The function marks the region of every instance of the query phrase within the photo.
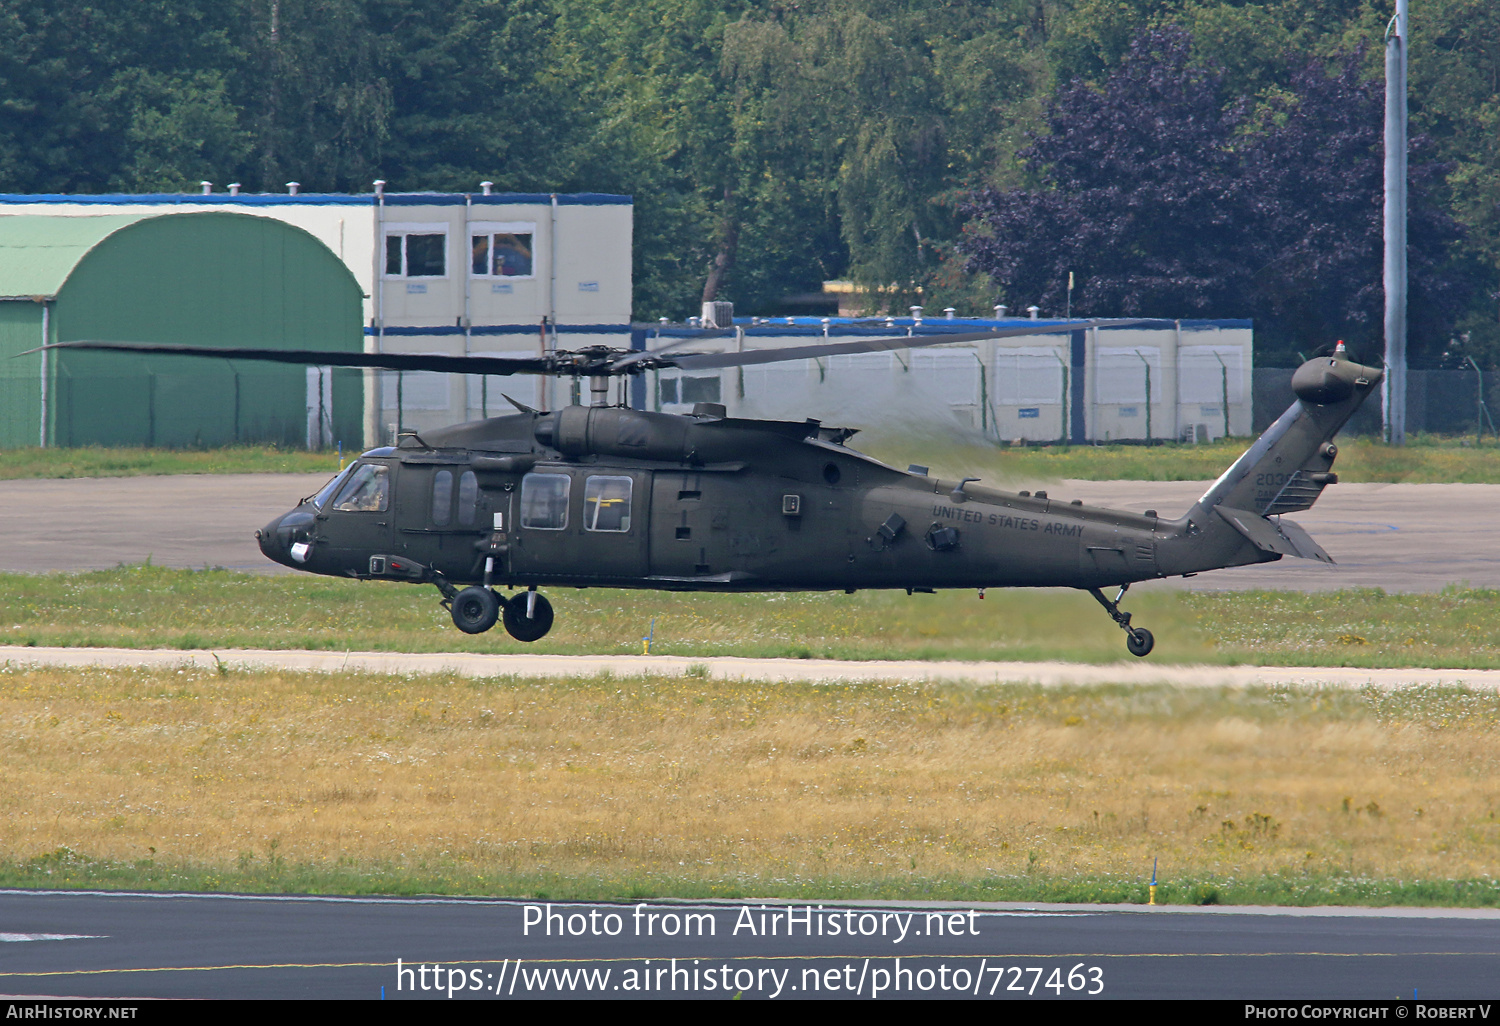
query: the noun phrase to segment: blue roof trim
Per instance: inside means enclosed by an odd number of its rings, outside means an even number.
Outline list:
[[[214,205],[237,206],[303,205],[373,205],[374,195],[320,194],[242,194],[236,195],[218,194],[0,194],[0,204],[77,204],[100,205]]]
[[[428,327],[386,327],[383,332],[384,337],[419,337],[462,336],[466,333],[463,328],[452,325]],[[608,324],[574,325],[561,324],[555,326],[557,334],[629,334],[632,328],[630,324]],[[537,335],[541,327],[537,324],[519,324],[515,325],[477,325],[472,327],[471,334],[477,336],[523,335]],[[367,326],[364,330],[365,336],[375,336],[378,330]]]
[[[466,204],[467,198],[464,194],[434,193],[411,193],[401,194],[385,193],[384,205],[388,207],[398,206],[460,206]],[[529,194],[521,194],[516,202],[529,203],[546,202],[545,198],[539,200]]]
[[[584,193],[577,194],[558,194],[558,205],[633,205],[633,196],[627,195]],[[475,197],[477,203],[482,199],[488,200],[493,198]]]
[[[966,319],[927,321],[915,326],[910,318],[896,319],[893,325],[848,319],[830,320],[827,333],[832,337],[886,337],[914,326],[914,334],[924,336],[964,333],[991,327],[1035,326],[1041,335],[1068,331],[1069,320],[1008,319],[1003,321]],[[630,335],[645,338],[692,338],[700,336],[701,330],[678,324],[637,323],[633,324],[608,324],[556,325],[558,334]],[[824,332],[821,318],[802,317],[789,324],[781,321],[750,326],[748,319],[737,319],[749,337],[821,337]],[[385,327],[383,334],[388,337],[421,337],[462,336],[466,331],[461,327],[448,325],[417,327]],[[538,324],[510,324],[506,325],[474,325],[469,332],[476,336],[536,335],[540,329]],[[1182,320],[1182,328],[1252,328],[1251,320]],[[1109,330],[1170,330],[1178,322],[1160,319],[1142,319]],[[376,335],[376,329],[367,326],[364,331],[367,336]]]
[[[1002,320],[962,318],[923,319],[919,325],[910,318],[893,318],[889,325],[884,318],[829,318],[826,327],[828,337],[885,337],[908,332],[922,336],[969,333],[994,328],[1035,327],[1037,334],[1056,334],[1068,331],[1079,320],[1012,318]],[[821,337],[826,333],[822,317],[793,317],[776,319],[752,325],[749,318],[737,318],[735,323],[750,337]],[[636,324],[651,337],[690,338],[698,334],[700,330],[680,324]],[[1174,320],[1144,318],[1100,330],[1172,330],[1177,324]],[[1249,328],[1252,322],[1237,320],[1183,320],[1183,328]]]
[[[387,192],[385,199],[386,206],[461,205],[471,201],[474,206],[489,205],[550,205],[553,193],[495,193],[489,194],[413,193],[392,194]],[[582,193],[578,194],[556,194],[559,206],[616,205],[633,205],[633,197],[626,195]]]
[[[223,193],[174,193],[170,194],[0,194],[0,204],[160,205],[165,206],[196,205],[253,206],[296,205],[373,206],[376,202],[375,194],[300,193],[296,195],[272,193],[245,193],[234,195]],[[496,193],[489,196],[458,193],[386,193],[385,206],[461,206],[471,201],[475,205],[551,204],[552,195],[545,193]],[[556,195],[559,206],[633,205],[633,197],[626,195],[580,193]]]

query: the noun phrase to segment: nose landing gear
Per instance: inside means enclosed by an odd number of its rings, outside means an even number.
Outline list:
[[[455,626],[466,634],[481,634],[492,628],[500,617],[501,610],[500,597],[488,588],[473,586],[459,590],[450,603],[450,612]]]
[[[1127,649],[1134,656],[1143,657],[1149,654],[1154,646],[1154,637],[1148,629],[1131,626],[1131,614],[1120,610],[1118,604],[1130,586],[1126,584],[1121,587],[1114,601],[1108,600],[1098,588],[1088,589],[1111,617],[1127,633]]]

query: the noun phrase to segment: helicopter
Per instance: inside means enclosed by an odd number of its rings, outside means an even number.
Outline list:
[[[1055,500],[1044,491],[1011,492],[932,476],[925,467],[894,468],[846,445],[854,431],[819,423],[730,418],[720,403],[698,402],[689,414],[647,412],[606,402],[610,379],[664,368],[711,369],[1034,334],[1046,330],[1031,326],[941,336],[880,338],[725,353],[683,352],[693,337],[650,352],[597,346],[532,356],[486,357],[209,347],[132,342],[75,341],[44,347],[142,352],[308,364],[481,374],[540,374],[589,378],[592,403],[543,412],[508,398],[516,413],[400,436],[396,444],[367,451],[315,493],[256,533],[262,553],[277,563],[314,574],[435,585],[458,630],[477,635],[501,623],[513,639],[533,643],[549,633],[555,613],[542,587],[593,587],[732,592],[978,589],[1009,587],[1070,587],[1088,591],[1126,635],[1127,651],[1142,658],[1154,648],[1154,636],[1120,607],[1132,583],[1293,557],[1334,562],[1287,514],[1310,508],[1326,486],[1336,483],[1334,436],[1383,378],[1382,370],[1352,361],[1341,345],[1295,370],[1292,403],[1181,517],[1172,518]],[[1133,320],[1070,321],[1066,329],[1119,326]]]

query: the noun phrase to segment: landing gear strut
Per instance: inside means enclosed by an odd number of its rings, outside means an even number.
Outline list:
[[[1126,584],[1121,587],[1115,599],[1110,602],[1098,588],[1090,588],[1089,591],[1127,635],[1127,648],[1133,656],[1143,657],[1150,653],[1154,646],[1154,637],[1148,629],[1131,626],[1131,614],[1120,610],[1118,604],[1130,586]]]

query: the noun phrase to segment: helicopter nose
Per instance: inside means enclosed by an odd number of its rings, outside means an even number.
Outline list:
[[[300,508],[281,515],[255,534],[262,552],[271,560],[289,566],[297,567],[306,562],[311,548],[310,534],[314,519],[313,514]]]

